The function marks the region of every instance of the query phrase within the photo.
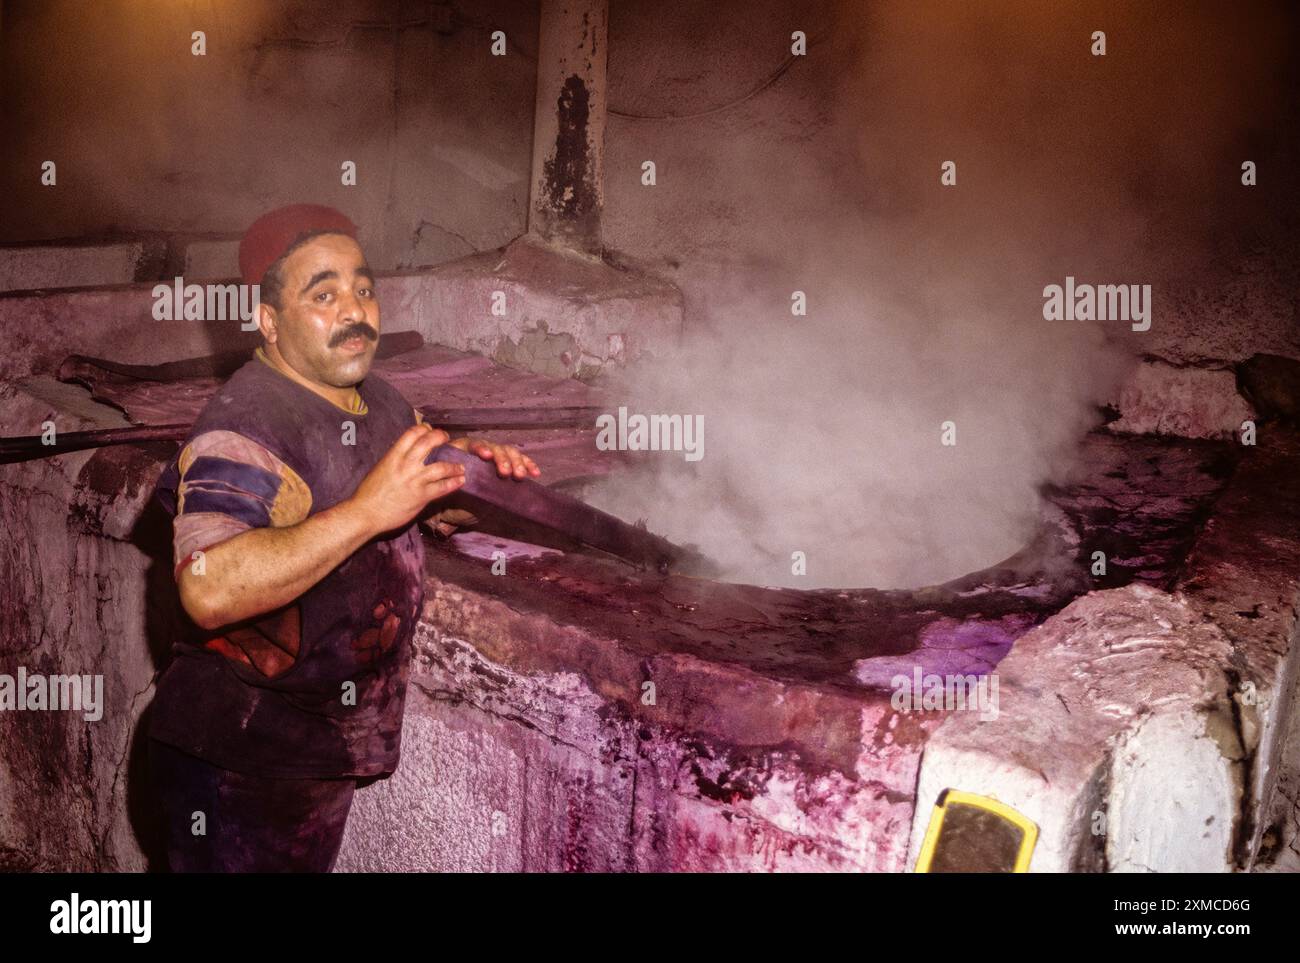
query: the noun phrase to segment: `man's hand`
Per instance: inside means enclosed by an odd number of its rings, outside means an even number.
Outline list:
[[[461,438],[451,442],[452,446],[494,462],[501,477],[525,478],[530,475],[535,477],[541,473],[535,462],[514,446],[498,444],[485,439]],[[454,508],[444,510],[429,521],[443,536],[451,536],[459,527],[475,525],[479,519],[467,510]]]
[[[484,439],[464,437],[451,442],[452,446],[477,455],[485,460],[495,461],[498,473],[502,477],[514,477],[520,479],[540,475],[540,470],[533,460],[524,454],[516,446],[499,444]]]
[[[446,462],[423,463],[434,447],[447,443],[449,436],[443,431],[422,423],[407,429],[361,482],[350,500],[371,523],[374,531],[380,533],[399,528],[411,521],[431,502],[459,489],[465,482],[465,467]]]
[[[404,432],[361,482],[351,497],[292,526],[253,528],[207,549],[204,574],[197,574],[188,566],[177,575],[181,603],[193,620],[203,628],[214,629],[278,609],[298,598],[371,538],[409,523],[431,502],[461,488],[465,473],[462,465],[439,462],[426,466],[423,461],[434,447],[447,442],[447,433],[420,424]]]

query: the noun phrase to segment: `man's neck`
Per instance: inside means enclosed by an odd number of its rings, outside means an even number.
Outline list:
[[[260,348],[266,361],[276,370],[308,389],[346,411],[353,411],[357,408],[358,394],[355,386],[341,388],[312,381],[299,373],[285,360],[274,343],[266,343]]]

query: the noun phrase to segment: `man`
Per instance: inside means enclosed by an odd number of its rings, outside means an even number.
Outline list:
[[[210,401],[158,485],[158,496],[174,513],[174,571],[182,606],[200,630],[198,638],[176,643],[174,659],[159,681],[150,725],[151,755],[167,821],[169,862],[176,871],[328,871],[333,868],[357,779],[394,772],[397,763],[413,632],[421,610],[424,558],[416,517],[464,484],[463,466],[424,461],[449,436],[423,422],[396,390],[369,373],[381,326],[373,279],[348,218],[331,208],[297,204],[265,215],[250,228],[239,247],[243,282],[260,284],[259,324],[264,344]],[[500,475],[518,479],[540,474],[534,462],[513,447],[474,438],[451,443],[495,462]],[[473,517],[446,510],[433,518],[444,533]]]

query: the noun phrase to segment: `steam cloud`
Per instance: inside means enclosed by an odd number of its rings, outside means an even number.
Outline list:
[[[677,355],[638,372],[613,396],[634,411],[705,416],[705,458],[692,464],[674,453],[641,454],[638,468],[598,485],[592,502],[682,542],[698,544],[738,581],[791,586],[912,586],[943,581],[997,562],[1024,546],[1036,526],[1039,486],[1071,471],[1071,455],[1143,345],[1124,323],[1045,322],[1042,288],[1071,276],[1103,283],[1158,283],[1175,269],[1167,240],[1177,238],[1180,265],[1232,211],[1217,200],[1233,186],[1234,152],[1250,123],[1240,104],[1259,101],[1276,49],[1258,50],[1273,8],[1261,8],[1225,27],[1205,8],[1179,7],[1178,15],[1118,6],[1073,10],[1058,4],[941,5],[841,3],[828,39],[809,56],[825,58],[820,78],[838,77],[827,121],[814,137],[754,144],[720,138],[715,151],[738,177],[735,205],[744,211],[721,247],[753,268],[685,278],[690,336]],[[1108,56],[1090,56],[1090,36],[1097,28],[1108,31]],[[808,317],[790,315],[792,291],[808,293]],[[940,163],[957,164],[957,187],[940,186]],[[944,421],[956,423],[956,446],[940,445]],[[807,576],[791,574],[795,551],[807,553]]]

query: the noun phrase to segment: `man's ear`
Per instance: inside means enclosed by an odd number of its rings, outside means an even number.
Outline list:
[[[277,339],[277,331],[278,319],[274,308],[264,302],[259,302],[258,309],[258,315],[259,329],[266,343],[274,343]]]

